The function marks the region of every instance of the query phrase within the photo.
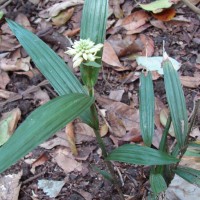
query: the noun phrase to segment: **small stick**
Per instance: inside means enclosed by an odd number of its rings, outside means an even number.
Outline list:
[[[26,184],[32,181],[45,174],[47,172],[45,171],[43,172],[42,172],[34,176],[29,178],[26,180],[22,182],[22,185]]]

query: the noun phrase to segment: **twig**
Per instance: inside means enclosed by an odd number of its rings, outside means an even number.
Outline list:
[[[21,183],[23,184],[23,185],[28,183],[32,181],[45,174],[47,172],[45,171],[42,172],[34,176],[29,178]]]
[[[9,0],[6,2],[1,6],[0,5],[0,10],[1,10],[7,6],[13,1],[11,0]]]
[[[182,0],[183,3],[191,9],[191,10],[199,15],[200,15],[200,9],[194,5],[188,0]]]

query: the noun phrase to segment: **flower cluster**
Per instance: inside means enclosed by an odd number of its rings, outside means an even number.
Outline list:
[[[96,44],[89,39],[80,39],[80,41],[75,41],[73,46],[71,47],[73,48],[68,48],[68,51],[64,52],[71,56],[73,56],[73,67],[75,67],[79,66],[82,62],[85,62],[96,61],[94,60],[98,58],[98,56],[96,56],[97,52],[100,51],[103,46],[103,44],[99,44],[95,45]]]

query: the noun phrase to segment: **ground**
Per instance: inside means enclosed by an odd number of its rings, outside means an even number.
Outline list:
[[[97,105],[100,112],[106,109],[107,115],[100,114],[101,131],[106,147],[109,151],[122,144],[131,142],[142,143],[139,129],[138,102],[138,90],[139,82],[137,73],[141,71],[141,67],[136,64],[135,55],[162,56],[163,42],[167,53],[182,64],[179,73],[183,86],[189,116],[192,112],[195,97],[200,91],[200,53],[200,27],[200,22],[197,14],[180,2],[174,6],[176,17],[164,22],[154,16],[149,12],[144,11],[131,0],[122,0],[120,5],[110,1],[111,13],[108,20],[105,49],[107,56],[103,56],[103,66],[95,90],[97,97]],[[64,181],[64,185],[55,199],[84,200],[119,200],[117,192],[110,182],[104,178],[94,170],[93,165],[97,166],[102,169],[107,169],[101,157],[101,152],[90,128],[76,119],[74,126],[77,148],[79,153],[77,157],[72,156],[66,139],[65,130],[62,130],[50,139],[50,143],[46,143],[42,146],[38,147],[2,174],[0,176],[22,172],[20,179],[21,186],[19,194],[19,200],[40,199],[52,199],[42,189],[38,188],[38,181],[42,179]],[[36,67],[30,60],[26,60],[27,54],[11,34],[4,18],[0,22],[2,38],[0,45],[0,54],[1,60],[0,65],[0,115],[17,108],[21,111],[21,117],[17,123],[18,127],[32,111],[57,95]],[[66,61],[77,77],[81,77],[79,70],[72,68],[71,58],[64,53],[73,41],[79,38],[79,32],[82,9],[82,2],[65,9],[61,8],[61,11],[67,13],[64,22],[54,21],[47,9],[59,2],[54,0],[50,1],[30,0],[31,1],[15,0],[1,8],[4,12],[6,17],[16,21],[35,33],[42,39]],[[140,166],[115,163],[115,169],[122,182],[122,190],[128,200],[142,199],[146,197],[150,188],[148,178],[149,168]],[[166,97],[163,78],[155,73],[154,78],[154,89],[157,103],[158,119],[161,110],[167,106]],[[157,140],[160,136],[159,128],[164,129],[159,122],[156,126],[157,133],[154,139],[153,147],[157,147]],[[197,120],[195,127],[199,128],[200,120]],[[118,18],[120,11],[123,15],[122,20]],[[137,24],[142,18],[144,19],[143,24]],[[200,1],[193,1],[198,6]],[[68,162],[73,164],[66,168]],[[126,127],[119,125],[125,123]],[[174,138],[169,136],[170,141]]]

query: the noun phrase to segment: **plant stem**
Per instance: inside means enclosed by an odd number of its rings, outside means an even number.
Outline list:
[[[112,176],[113,181],[116,188],[119,194],[120,198],[120,200],[124,200],[124,197],[122,191],[121,191],[119,183],[115,174],[113,166],[111,162],[109,161],[105,161],[106,164],[110,172],[110,173]],[[99,130],[94,130],[97,140],[102,151],[102,154],[105,159],[107,157],[107,153],[105,145],[103,141],[103,140],[100,135]]]

